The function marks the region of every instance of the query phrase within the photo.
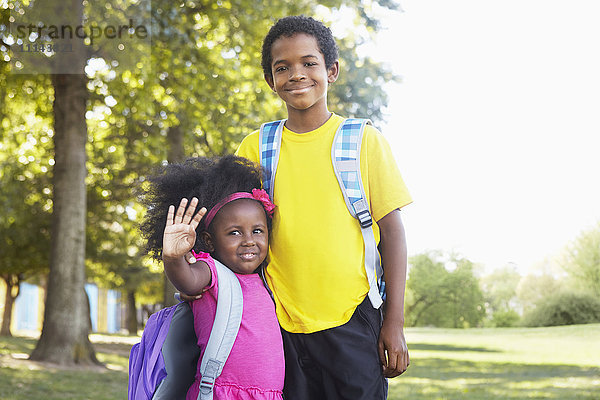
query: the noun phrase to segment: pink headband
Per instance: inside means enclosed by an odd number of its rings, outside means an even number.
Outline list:
[[[270,201],[269,196],[265,190],[261,189],[252,189],[252,193],[244,192],[237,192],[229,195],[220,201],[214,206],[211,209],[203,218],[204,227],[207,228],[210,224],[217,213],[222,207],[228,203],[238,199],[246,198],[256,200],[260,202],[269,216],[272,216],[274,211],[275,205]]]

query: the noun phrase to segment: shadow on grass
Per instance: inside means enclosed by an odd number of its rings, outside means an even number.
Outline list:
[[[390,380],[389,400],[412,399],[420,400],[424,399],[536,399],[600,399],[600,368],[584,367],[569,365],[534,365],[503,363],[478,362],[432,358],[411,359],[411,365],[408,371],[400,377]]]
[[[0,355],[4,354],[17,353],[25,353],[29,354],[34,348],[37,342],[37,339],[20,337],[14,337],[0,336]]]
[[[97,355],[100,360],[112,368],[70,366],[64,367],[53,364],[28,361],[28,356],[36,345],[37,339],[22,337],[0,337],[0,399],[5,400],[35,399],[56,400],[72,399],[77,400],[85,399],[102,400],[122,399],[127,397],[127,367],[129,352],[131,345],[108,340],[95,341],[94,346]]]
[[[488,348],[480,347],[467,347],[463,346],[443,345],[432,344],[420,343],[409,343],[409,350],[439,351],[460,352],[478,352],[497,353],[501,351]]]
[[[7,400],[32,399],[59,400],[69,399],[76,400],[84,399],[105,400],[123,399],[127,397],[127,373],[104,370],[103,372],[96,371],[74,370],[62,370],[50,368],[34,370],[26,368],[17,368],[2,366],[0,376],[0,399]]]

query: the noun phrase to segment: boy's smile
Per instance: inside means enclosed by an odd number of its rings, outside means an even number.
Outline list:
[[[303,33],[298,33],[290,37],[282,36],[273,43],[271,52],[272,56],[272,76],[265,75],[265,79],[269,85],[280,97],[287,104],[289,120],[293,118],[295,113],[311,112],[311,116],[321,118],[321,114],[329,116],[327,109],[327,92],[328,84],[334,82],[337,78],[339,71],[337,60],[330,68],[326,67],[324,57],[319,48],[317,41],[313,36]]]

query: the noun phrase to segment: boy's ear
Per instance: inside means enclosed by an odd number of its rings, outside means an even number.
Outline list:
[[[328,83],[334,83],[337,79],[339,75],[339,62],[337,59],[328,69]]]
[[[206,231],[202,231],[201,233],[200,231],[200,238],[206,246],[206,247],[209,253],[214,251],[214,246],[212,238],[210,234]]]
[[[264,78],[267,83],[274,93],[275,92],[276,92],[274,85],[274,83],[272,75],[268,74],[264,74]]]

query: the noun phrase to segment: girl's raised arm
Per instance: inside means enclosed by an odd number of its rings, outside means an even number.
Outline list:
[[[163,252],[162,256],[165,272],[169,279],[178,290],[187,295],[193,296],[201,293],[204,288],[210,284],[211,274],[209,267],[205,262],[199,261],[189,264],[184,257],[191,251],[196,240],[196,230],[202,218],[206,212],[206,208],[203,207],[195,214],[198,203],[198,199],[194,197],[190,202],[189,207],[187,198],[182,199],[177,209],[172,204],[169,208],[163,238]]]

